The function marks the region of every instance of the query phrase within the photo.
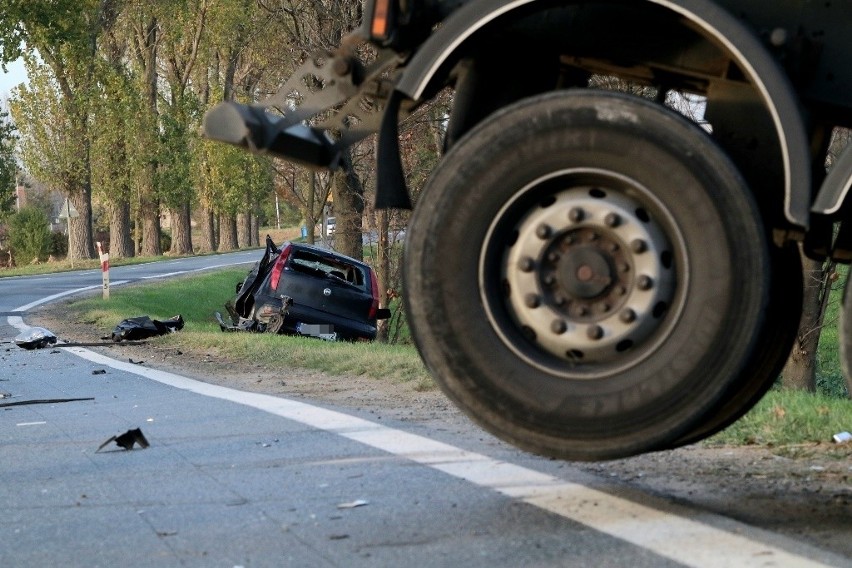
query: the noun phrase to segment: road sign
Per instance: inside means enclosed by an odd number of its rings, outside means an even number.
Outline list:
[[[66,199],[60,211],[59,218],[64,219],[68,219],[75,218],[79,217],[79,214],[75,207],[71,203],[69,198]]]

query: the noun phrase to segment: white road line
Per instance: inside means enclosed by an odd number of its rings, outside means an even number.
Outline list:
[[[42,304],[47,303],[60,298],[81,292],[97,288],[101,288],[102,285],[94,285],[67,291],[55,294],[30,303],[15,309],[11,311],[19,311],[23,312]],[[9,320],[10,325],[16,325],[11,323],[11,316]],[[19,316],[17,319],[20,320]]]
[[[585,525],[686,565],[698,568],[767,567],[809,568],[827,565],[738,534],[758,530],[728,519],[722,521],[733,530],[723,530],[696,520],[657,509],[604,492],[517,465],[500,461],[421,436],[394,429],[356,417],[285,398],[240,391],[197,381],[178,375],[115,360],[83,348],[69,347],[64,349],[90,361],[201,395],[225,400],[255,408],[324,431],[329,432],[435,469]],[[701,513],[702,518],[722,520],[719,516]]]

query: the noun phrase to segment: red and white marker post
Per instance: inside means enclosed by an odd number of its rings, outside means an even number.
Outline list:
[[[99,240],[96,244],[100,260],[103,280],[103,300],[109,300],[109,254],[104,252],[103,253],[102,244]]]

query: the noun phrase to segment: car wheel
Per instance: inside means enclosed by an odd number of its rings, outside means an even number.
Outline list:
[[[586,460],[615,458],[666,447],[706,422],[706,413],[718,406],[751,354],[767,300],[768,249],[756,206],[735,166],[704,132],[678,115],[647,101],[610,92],[566,91],[527,99],[494,115],[463,138],[441,161],[419,201],[408,231],[404,278],[407,310],[415,342],[441,388],[472,418],[500,437],[530,451],[566,459]]]

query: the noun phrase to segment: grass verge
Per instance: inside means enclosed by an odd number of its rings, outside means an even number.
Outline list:
[[[852,430],[852,401],[844,398],[837,398],[822,394],[817,394],[776,388],[770,391],[750,412],[725,430],[709,439],[707,443],[713,445],[742,445],[785,446],[799,444],[812,444],[831,443],[833,434]],[[837,447],[846,449],[841,452],[848,456],[852,453],[852,443]]]
[[[241,268],[218,271],[151,284],[111,289],[111,300],[105,301],[98,296],[72,302],[68,307],[71,320],[92,325],[100,335],[108,335],[118,322],[129,317],[148,315],[155,319],[164,319],[181,313],[186,323],[183,331],[155,339],[159,345],[174,347],[186,352],[214,355],[235,364],[298,367],[338,375],[349,374],[404,382],[415,381],[415,388],[419,390],[434,388],[432,380],[412,345],[390,345],[373,342],[327,342],[313,338],[277,335],[221,332],[213,314],[217,311],[224,312],[224,303],[234,295],[234,285],[245,277],[246,269]]]

